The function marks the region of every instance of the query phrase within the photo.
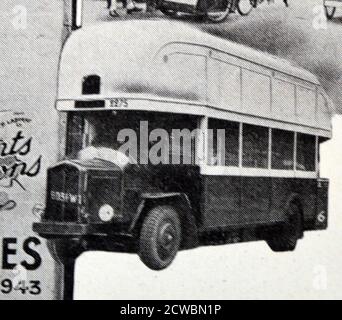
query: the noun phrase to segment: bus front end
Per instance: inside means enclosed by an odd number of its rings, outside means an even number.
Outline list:
[[[46,200],[46,209],[41,222],[34,224],[34,230],[44,238],[52,239],[73,238],[80,238],[88,236],[107,236],[114,233],[117,230],[121,230],[124,219],[121,213],[121,180],[122,172],[120,168],[109,162],[98,159],[93,160],[74,160],[62,162],[48,170],[48,180]]]

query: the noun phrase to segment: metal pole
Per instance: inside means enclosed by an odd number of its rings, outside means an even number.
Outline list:
[[[75,263],[75,259],[71,259],[63,265],[64,269],[64,279],[63,296],[63,300],[69,301],[73,300],[74,294],[74,287]]]
[[[82,27],[83,19],[83,0],[63,0],[63,18],[62,41],[62,48],[65,42],[72,32]],[[57,285],[57,299],[68,300],[73,300],[74,292],[74,281],[75,263],[76,259],[70,258],[66,263],[65,260],[63,264],[59,263],[56,269],[57,275],[58,273],[56,287]],[[60,128],[59,133],[59,147],[60,151],[59,154],[59,158],[62,158],[64,155],[64,138],[66,126],[66,122],[65,115],[61,114],[60,116],[59,123]],[[56,257],[56,262],[57,264],[58,257]]]
[[[83,0],[63,0],[63,7],[64,15],[63,20],[62,41],[63,45],[65,41],[72,32],[82,27],[83,21]]]

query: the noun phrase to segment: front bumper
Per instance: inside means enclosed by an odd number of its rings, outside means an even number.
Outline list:
[[[90,223],[86,224],[63,222],[42,222],[38,223],[33,223],[33,231],[34,231],[44,238],[53,238],[76,237],[80,237],[89,235],[96,236],[103,236],[118,235],[127,236],[129,235],[114,230],[113,225],[109,224],[101,223]]]

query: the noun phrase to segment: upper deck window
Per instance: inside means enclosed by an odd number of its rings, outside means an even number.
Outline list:
[[[269,113],[271,110],[271,78],[263,74],[248,70],[244,69],[242,73],[242,94],[243,108],[248,111],[258,115],[265,113]]]
[[[215,59],[211,59],[208,65],[208,89],[209,101],[215,104],[217,104],[221,107],[227,109],[233,109],[241,111],[241,68],[237,66]]]
[[[316,107],[316,92],[313,90],[305,87],[299,86],[297,86],[297,115],[302,119],[306,121],[310,122],[315,119]]]
[[[278,79],[273,79],[272,86],[272,112],[277,118],[281,118],[285,116],[292,116],[296,111],[296,103],[295,84]]]
[[[161,83],[158,85],[165,85],[164,90],[170,90],[175,92],[184,98],[194,100],[202,100],[206,98],[206,69],[207,63],[206,56],[181,53],[173,53],[164,58],[164,67],[160,71],[163,75],[165,83]]]
[[[82,94],[87,95],[96,94],[100,94],[101,80],[101,78],[97,75],[90,75],[83,78],[82,87]]]
[[[243,126],[243,167],[254,168],[268,168],[268,157],[269,135],[269,129],[264,127],[257,126],[253,125],[245,124]]]

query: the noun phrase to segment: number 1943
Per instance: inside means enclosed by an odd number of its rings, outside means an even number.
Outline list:
[[[17,292],[23,294],[35,295],[39,295],[41,292],[41,285],[40,281],[31,280],[31,281],[24,280],[16,281],[15,282],[10,279],[4,279],[3,281],[2,279],[0,286],[0,290],[2,294],[9,294]]]

